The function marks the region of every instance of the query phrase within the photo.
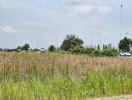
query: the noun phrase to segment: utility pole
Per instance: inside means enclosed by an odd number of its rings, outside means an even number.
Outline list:
[[[57,36],[56,37],[56,43],[57,43],[59,31],[59,25],[56,25]]]
[[[100,47],[101,51],[102,49],[102,47],[101,40],[99,41]]]
[[[121,0],[121,6],[120,4],[121,10],[121,34],[124,34],[124,28],[125,30],[124,25],[124,20],[123,22],[124,18],[124,12],[123,14],[124,10],[124,5],[125,1],[123,0]],[[128,34],[129,33],[126,33],[126,38]]]
[[[123,32],[123,0],[121,2],[120,8],[121,6],[121,34],[125,34]]]

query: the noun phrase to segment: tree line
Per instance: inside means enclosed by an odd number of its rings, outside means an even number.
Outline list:
[[[129,38],[125,37],[122,39],[120,41],[118,45],[118,48],[116,48],[112,47],[112,44],[108,43],[110,44],[103,44],[102,50],[99,44],[97,45],[99,46],[95,47],[86,48],[82,45],[84,44],[83,40],[78,37],[74,36],[76,35],[70,34],[72,35],[67,35],[62,44],[60,48],[62,50],[69,52],[73,54],[86,54],[92,56],[116,56],[121,52],[131,52],[132,44],[132,40]],[[49,51],[53,51],[52,52],[56,50],[54,46],[53,45],[49,47]],[[51,47],[53,48],[55,49],[51,49]]]
[[[130,52],[132,47],[132,40],[129,38],[125,37],[122,39],[120,41],[118,45],[119,48],[115,48],[111,46],[113,45],[109,43],[110,44],[103,44],[102,48],[99,44],[97,46],[93,47],[94,46],[90,47],[85,47],[83,46],[84,42],[82,39],[72,34],[69,35],[66,35],[66,37],[63,41],[60,47],[58,48],[57,48],[53,45],[49,46],[48,51],[53,52],[65,53],[78,54],[86,54],[90,56],[116,56],[120,53],[118,52]],[[29,51],[41,51],[41,50],[36,48],[34,49],[30,49],[30,45],[26,43],[22,46],[18,46],[17,48],[13,49],[0,49],[0,51],[11,52],[16,51],[14,52]]]

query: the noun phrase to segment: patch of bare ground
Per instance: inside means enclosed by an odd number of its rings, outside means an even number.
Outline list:
[[[121,95],[123,96],[119,96],[109,97],[103,97],[91,99],[87,99],[90,100],[132,100],[132,95]]]

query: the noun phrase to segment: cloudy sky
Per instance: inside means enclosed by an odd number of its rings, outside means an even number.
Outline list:
[[[129,33],[128,37],[132,37],[132,15],[131,10],[132,8],[131,3],[132,5],[132,0],[124,0],[123,17],[123,32],[122,34],[121,32],[121,27],[120,8],[121,0],[0,0],[0,47],[5,48],[15,48],[16,46],[21,45],[25,43],[29,43],[30,44],[32,48],[42,48],[40,47],[48,48],[48,46],[52,44],[56,46],[60,46],[66,34],[74,34],[78,36],[84,40],[85,42],[85,46],[90,45],[92,40],[92,44],[96,44],[111,43],[115,46],[117,46],[118,42],[124,35],[123,33],[124,33],[128,32]]]

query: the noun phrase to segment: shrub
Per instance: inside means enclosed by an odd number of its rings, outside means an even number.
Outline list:
[[[117,56],[118,54],[118,53],[117,49],[113,49],[115,48],[111,49],[107,49],[103,50],[101,54],[104,56],[108,56],[112,57],[113,56]]]
[[[86,54],[93,54],[95,50],[94,48],[86,48]]]
[[[86,52],[85,48],[78,46],[77,46],[72,49],[70,49],[70,52],[76,54],[85,54]]]
[[[99,50],[95,50],[93,54],[95,56],[101,56],[101,51]]]

